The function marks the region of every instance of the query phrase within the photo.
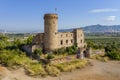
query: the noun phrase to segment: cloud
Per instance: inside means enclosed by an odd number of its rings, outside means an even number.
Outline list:
[[[105,20],[108,21],[115,21],[116,20],[116,16],[108,16],[108,18],[107,16]]]
[[[120,10],[118,9],[106,8],[102,9],[95,9],[88,12],[94,13],[98,13],[109,12],[115,12]]]

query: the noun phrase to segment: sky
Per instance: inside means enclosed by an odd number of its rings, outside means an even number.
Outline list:
[[[59,17],[58,22],[58,27],[59,29],[63,29],[78,28],[90,25],[100,24],[103,25],[119,25],[120,23],[120,0],[0,0],[0,29],[2,29],[12,31],[40,31],[44,30],[44,23],[43,17],[45,13],[57,13]]]

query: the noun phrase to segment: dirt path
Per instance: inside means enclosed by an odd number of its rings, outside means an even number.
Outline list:
[[[1,80],[120,80],[120,61],[116,61],[102,62],[94,60],[90,60],[90,61],[92,64],[92,66],[89,66],[81,70],[76,70],[72,72],[63,73],[61,76],[57,77],[53,77],[39,78],[33,78],[28,76],[24,73],[24,69],[20,69],[10,72],[12,71],[8,71],[5,67],[4,69],[5,73],[4,71],[5,74],[3,79]],[[0,72],[1,74],[1,70]],[[5,76],[6,74],[6,78]]]

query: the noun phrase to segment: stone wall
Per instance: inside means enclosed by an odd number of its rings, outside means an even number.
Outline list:
[[[57,49],[57,40],[58,42],[57,38],[58,24],[58,15],[56,14],[45,14],[44,17],[44,49],[46,52],[50,52],[52,50]]]
[[[82,29],[75,29],[74,31],[74,35],[75,43],[76,43],[78,47],[83,48],[84,48],[85,44],[84,38],[84,34]]]
[[[77,44],[78,47],[83,48],[84,48],[85,44],[84,39],[84,34],[82,30],[83,29],[75,29],[74,31],[70,32],[58,32],[58,15],[56,14],[45,14],[44,17],[44,33],[40,33],[35,36],[32,43],[34,45],[31,49],[32,49],[32,51],[36,49],[34,48],[39,48],[34,46],[36,45],[42,45],[41,47],[47,52],[54,50],[59,48],[73,46],[71,45]]]
[[[32,43],[33,44],[43,44],[44,38],[44,33],[39,33],[35,36],[34,37]]]
[[[64,47],[68,47],[74,45],[74,33],[72,32],[66,32],[62,33],[58,33],[57,35],[58,41],[57,40],[58,44],[58,48]]]

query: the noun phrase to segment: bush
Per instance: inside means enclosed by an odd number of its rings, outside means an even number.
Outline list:
[[[110,58],[106,56],[102,56],[98,54],[95,55],[90,58],[95,59],[96,59],[103,62],[107,62],[109,59]]]
[[[67,51],[66,50],[65,48],[60,48],[53,51],[53,53],[60,55],[58,54],[63,54]]]
[[[46,73],[43,66],[41,64],[37,63],[32,63],[27,67],[25,68],[29,75],[32,76],[45,76],[46,74]]]
[[[111,58],[112,59],[116,60],[120,60],[120,52],[114,51],[110,51],[112,52],[107,52],[106,55],[107,56]]]
[[[55,57],[54,56],[54,55],[50,53],[47,55],[47,59],[49,60]]]
[[[41,48],[39,49],[35,49],[34,54],[38,56],[42,55],[42,49]]]
[[[26,57],[25,53],[21,52],[18,50],[19,51],[15,50],[11,50],[13,51],[7,50],[2,50],[4,51],[0,51],[0,63],[1,63],[8,67],[12,67],[14,65],[18,66],[18,65],[22,66],[26,65],[32,61],[27,57]]]
[[[55,67],[56,66],[51,65],[47,65],[45,69],[47,70],[45,71],[49,74],[47,75],[55,76],[59,76],[60,74],[60,70]]]
[[[61,71],[64,72],[68,72],[73,70],[77,68],[78,69],[80,69],[86,66],[87,62],[86,60],[75,60],[73,61],[64,63],[53,65],[56,67]]]
[[[63,54],[67,53],[69,55],[75,54],[77,50],[77,49],[76,45],[75,45],[65,48],[64,47],[59,49],[57,49],[52,53],[59,54]]]

